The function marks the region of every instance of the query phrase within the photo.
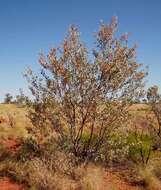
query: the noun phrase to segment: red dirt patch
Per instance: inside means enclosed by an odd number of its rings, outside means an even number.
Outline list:
[[[15,139],[6,139],[8,140],[4,140],[0,141],[0,145],[1,144],[8,150],[12,152],[16,152],[19,147],[20,147],[20,143]]]
[[[0,181],[0,190],[24,190],[23,186],[21,185],[19,185],[9,179],[10,178],[4,177],[6,178],[1,178]]]
[[[123,179],[120,178],[120,176],[114,173],[109,171],[110,172],[106,172],[104,177],[102,185],[101,190],[113,190],[111,189],[118,190],[141,190],[142,188],[138,186],[134,186],[131,184],[127,182]]]

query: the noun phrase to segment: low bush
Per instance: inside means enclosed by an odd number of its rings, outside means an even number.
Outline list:
[[[116,163],[120,163],[125,161],[127,159],[129,151],[129,145],[127,141],[127,137],[128,137],[126,133],[121,129],[121,130],[117,131],[119,130],[113,131],[110,135],[109,133],[107,137],[106,135],[106,140],[101,147],[96,156],[94,160],[96,162],[98,162],[106,166],[112,165]]]
[[[33,138],[25,138],[27,139],[22,139],[21,144],[21,146],[19,150],[17,151],[16,156],[17,160],[24,161],[24,162],[28,160],[33,158],[34,157],[39,157],[41,153],[41,149],[39,145],[35,139]]]
[[[152,138],[151,136],[147,134],[131,133],[130,133],[128,137],[129,153],[129,158],[136,163],[138,163],[147,164],[151,156],[152,152]]]

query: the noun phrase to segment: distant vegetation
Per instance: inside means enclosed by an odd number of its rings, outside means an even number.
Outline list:
[[[15,97],[10,94],[11,93],[6,93],[4,99],[3,103],[6,104],[15,104],[19,106],[27,106],[31,104],[33,102],[29,99],[30,98],[26,96],[21,88],[19,90],[19,94],[15,96]]]
[[[5,93],[4,103],[8,104],[11,103],[12,103],[13,96],[9,93],[7,93],[6,95]]]
[[[28,82],[33,97],[32,102],[20,89],[20,94],[14,99],[9,93],[5,96],[3,108],[9,106],[8,111],[14,106],[15,112],[6,114],[0,112],[0,133],[7,131],[0,138],[1,145],[0,150],[0,175],[10,177],[15,181],[24,185],[26,189],[35,190],[57,190],[74,189],[87,190],[118,189],[118,185],[114,184],[108,188],[109,182],[104,182],[105,168],[108,172],[112,171],[112,175],[117,169],[123,181],[128,181],[128,185],[127,189],[144,189],[157,190],[161,188],[161,159],[161,96],[156,85],[146,91],[144,87],[147,74],[147,70],[136,59],[136,46],[129,47],[128,33],[116,38],[116,33],[118,26],[117,20],[114,16],[109,25],[101,23],[95,39],[95,46],[92,53],[93,58],[80,38],[80,34],[78,28],[74,26],[70,27],[69,31],[62,44],[62,48],[54,48],[50,50],[47,56],[41,54],[39,61],[42,69],[40,74],[35,75],[31,69],[27,70],[25,76]],[[15,142],[14,146],[6,147],[6,137]],[[23,117],[18,128],[18,124],[17,113],[22,116],[19,112],[23,112]],[[10,135],[10,130],[5,130],[9,126],[14,132]],[[20,136],[18,131],[23,131]],[[14,105],[5,105],[6,104],[16,104]],[[132,174],[133,178],[129,178]]]

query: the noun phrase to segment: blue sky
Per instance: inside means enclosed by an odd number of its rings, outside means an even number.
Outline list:
[[[130,40],[133,44],[135,41],[138,45],[138,61],[139,61],[149,67],[148,86],[156,84],[161,88],[161,0],[25,0],[0,0],[0,100],[2,100],[5,93],[9,92],[13,94],[17,94],[20,87],[27,90],[27,84],[22,76],[25,69],[29,66],[37,71],[38,69],[38,59],[40,51],[47,52],[49,48],[59,45],[66,33],[69,25],[76,24],[80,28],[83,40],[89,48],[92,48],[94,41],[93,33],[97,31],[100,19],[108,23],[113,15],[117,15],[119,20],[119,33],[128,32],[132,33]]]

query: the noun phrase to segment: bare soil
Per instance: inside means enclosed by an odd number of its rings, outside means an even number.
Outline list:
[[[128,182],[125,180],[120,178],[119,174],[114,173],[109,171],[110,172],[106,172],[103,180],[102,186],[100,190],[142,190],[142,188],[138,186],[134,185],[133,185],[129,182]]]
[[[24,187],[21,185],[17,184],[8,178],[6,177],[2,178],[0,180],[0,190],[24,190]]]

